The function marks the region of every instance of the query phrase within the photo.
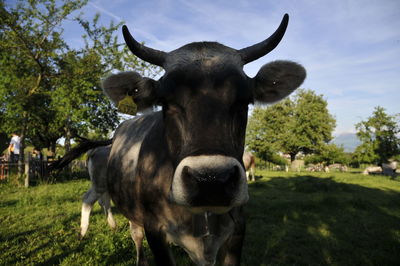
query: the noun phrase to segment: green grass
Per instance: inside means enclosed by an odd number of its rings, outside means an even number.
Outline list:
[[[400,182],[381,176],[367,176],[351,173],[328,173],[320,174],[269,172],[257,171],[258,180],[249,186],[250,200],[246,208],[247,218],[247,229],[242,261],[242,265],[400,265]],[[81,180],[49,185],[42,185],[29,188],[16,187],[5,184],[0,184],[0,265],[135,265],[134,245],[129,235],[127,222],[125,218],[115,210],[118,228],[115,232],[110,230],[100,207],[96,203],[88,233],[83,241],[78,239],[81,200],[82,196],[90,185],[88,181]],[[179,266],[189,264],[187,257],[181,249],[173,248]],[[146,255],[150,258],[151,252],[145,242]]]

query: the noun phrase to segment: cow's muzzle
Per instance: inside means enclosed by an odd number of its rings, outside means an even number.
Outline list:
[[[233,207],[242,205],[248,201],[248,192],[245,172],[242,165],[235,158],[221,155],[203,155],[201,156],[192,156],[184,158],[176,168],[172,184],[170,197],[173,202],[187,207],[194,212],[202,212],[209,211],[219,213],[227,212]]]

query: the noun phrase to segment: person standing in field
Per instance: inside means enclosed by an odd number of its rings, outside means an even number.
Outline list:
[[[8,150],[10,154],[10,161],[13,162],[18,162],[20,153],[20,138],[16,132],[14,132],[13,131],[12,136]]]

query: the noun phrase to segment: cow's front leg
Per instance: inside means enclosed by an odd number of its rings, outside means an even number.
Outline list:
[[[235,224],[235,228],[233,233],[227,240],[221,248],[219,254],[219,260],[222,265],[227,266],[240,265],[242,248],[244,240],[245,232],[245,220],[242,209],[241,207],[232,210],[230,214]]]
[[[130,233],[133,240],[135,244],[136,250],[137,259],[136,262],[138,266],[146,266],[149,264],[148,263],[145,256],[143,246],[144,232],[143,227],[142,227],[131,221],[129,221],[130,229]]]
[[[174,266],[175,262],[167,243],[165,235],[160,229],[156,230],[151,228],[145,228],[145,232],[147,241],[153,253],[155,259],[156,265],[163,266]]]

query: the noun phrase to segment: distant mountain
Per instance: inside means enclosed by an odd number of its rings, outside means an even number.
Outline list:
[[[358,139],[355,133],[342,133],[335,137],[332,142],[339,146],[343,146],[346,153],[347,152],[354,152],[355,148],[361,144],[360,140]]]

